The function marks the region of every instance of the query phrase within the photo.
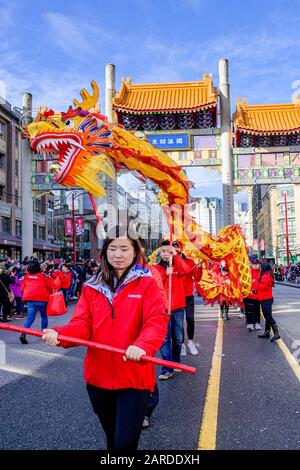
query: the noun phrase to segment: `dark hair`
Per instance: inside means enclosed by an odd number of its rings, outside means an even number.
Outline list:
[[[274,278],[272,270],[272,267],[269,262],[266,261],[261,264],[261,271],[259,279],[259,283],[260,282],[263,275],[269,273],[272,278],[273,282],[273,287],[274,285]]]
[[[170,246],[170,241],[168,240],[163,240],[161,244],[161,246]]]
[[[35,259],[34,259],[30,261],[28,265],[28,272],[31,274],[36,274],[41,272],[41,270],[40,263]]]
[[[132,232],[132,228],[130,231],[127,226],[121,227],[117,226],[113,231],[113,233],[108,233],[104,242],[101,253],[100,270],[95,279],[93,284],[98,284],[101,280],[105,283],[114,291],[114,269],[109,263],[107,257],[107,252],[108,248],[112,241],[118,238],[122,237],[126,238],[130,240],[134,249],[135,254],[133,260],[131,264],[126,271],[119,280],[119,283],[126,275],[131,268],[136,264],[138,264],[143,257],[143,253],[141,245],[139,239]]]

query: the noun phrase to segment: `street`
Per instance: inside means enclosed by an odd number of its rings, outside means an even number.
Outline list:
[[[143,450],[190,450],[205,449],[205,443],[215,438],[215,447],[220,450],[235,449],[284,449],[300,449],[299,363],[293,370],[280,346],[257,338],[257,332],[247,332],[244,319],[239,318],[237,309],[230,309],[230,321],[218,320],[217,307],[206,307],[196,298],[196,331],[195,340],[199,345],[199,356],[189,356],[183,361],[198,368],[195,376],[177,372],[170,381],[159,381],[160,402],[153,415],[150,428],[142,432],[139,448]],[[0,331],[0,339],[5,342],[6,362],[3,358],[4,345],[1,343],[2,361],[0,372],[1,401],[0,406],[1,422],[0,449],[30,449],[34,450],[53,449],[105,449],[104,436],[90,405],[83,380],[83,348],[64,350],[54,347],[46,347],[38,338],[29,337],[29,344],[23,347],[19,341],[18,334]],[[275,285],[274,315],[278,322],[283,341],[292,353],[297,352],[297,340],[300,348],[300,289]],[[215,386],[212,379],[208,385],[217,332],[222,333],[221,353],[214,358],[220,362],[221,372],[219,386]],[[73,309],[73,304],[68,315],[50,318],[50,325],[66,323]],[[204,409],[206,405],[210,418],[205,420]],[[216,406],[216,422],[211,413]],[[37,320],[33,328],[40,326]]]

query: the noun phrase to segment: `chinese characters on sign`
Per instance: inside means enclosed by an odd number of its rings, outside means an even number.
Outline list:
[[[189,149],[189,143],[188,134],[179,133],[177,134],[163,134],[151,135],[147,135],[147,139],[148,139],[150,144],[160,149]]]

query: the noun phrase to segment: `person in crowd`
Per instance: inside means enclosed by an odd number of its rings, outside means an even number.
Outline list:
[[[22,299],[22,291],[21,289],[23,281],[17,276],[18,267],[14,266],[10,268],[10,276],[11,280],[10,284],[10,288],[14,295],[14,299],[16,304],[16,318],[21,319],[25,318],[24,317],[23,308],[24,307]]]
[[[69,292],[71,284],[71,272],[68,267],[67,264],[63,264],[61,267],[62,276],[61,277],[61,289],[63,293],[64,297],[65,303],[67,306],[69,299]]]
[[[10,296],[12,293],[10,286],[11,281],[9,273],[6,269],[1,268],[0,271],[0,303],[2,306],[2,322],[10,322],[11,320],[11,312],[12,302],[10,298]]]
[[[164,240],[161,245],[161,261],[155,266],[159,272],[163,281],[165,293],[165,304],[166,312],[170,313],[167,335],[160,350],[163,359],[180,363],[181,348],[183,343],[183,330],[184,312],[186,304],[186,297],[182,279],[184,275],[190,273],[190,268],[178,254],[173,246],[171,246],[169,240]],[[173,369],[163,366],[159,378],[161,380],[167,380],[173,377]],[[172,266],[169,266],[171,255],[172,257]],[[169,292],[171,286],[171,299]],[[180,371],[174,368],[175,372]]]
[[[76,294],[78,278],[78,274],[75,268],[74,264],[71,264],[69,268],[71,272],[71,279],[70,294],[69,296],[70,300],[77,300]]]
[[[53,290],[53,280],[41,272],[40,264],[37,259],[33,259],[29,263],[27,272],[22,285],[23,301],[27,303],[27,319],[23,327],[30,328],[35,320],[37,311],[40,311],[41,317],[41,325],[43,330],[48,327],[48,320],[46,310],[47,304],[50,294]],[[25,334],[21,334],[20,338],[21,344],[28,344]]]
[[[276,341],[281,338],[278,331],[278,327],[272,313],[273,297],[274,278],[271,265],[267,262],[263,262],[261,265],[261,270],[260,275],[258,279],[257,286],[258,299],[261,303],[262,312],[264,316],[265,320],[265,330],[263,334],[258,335],[259,338],[270,338],[270,331],[272,327],[274,335],[270,341],[272,342]]]
[[[182,357],[187,355],[187,350],[193,355],[198,355],[198,351],[195,343],[194,342],[194,336],[195,326],[194,313],[195,309],[194,304],[194,290],[195,282],[200,282],[202,275],[202,262],[200,261],[197,265],[192,259],[185,256],[182,250],[182,244],[179,240],[173,241],[173,246],[177,252],[189,267],[189,272],[182,277],[182,280],[185,293],[186,301],[185,313],[187,326],[187,335],[188,339],[186,348],[184,341],[184,336],[183,337],[183,342],[181,350],[181,355]],[[183,330],[183,335],[184,335],[184,328]]]
[[[137,449],[150,393],[154,391],[155,371],[151,363],[139,363],[145,354],[152,355],[159,350],[167,330],[168,317],[165,313],[164,303],[157,284],[148,270],[137,264],[142,257],[141,245],[131,230],[116,227],[113,235],[108,234],[102,248],[100,272],[83,285],[81,295],[69,324],[51,329],[45,329],[43,339],[46,344],[68,347],[73,345],[59,340],[59,334],[86,339],[92,339],[96,342],[124,349],[127,353],[123,356],[99,349],[88,349],[85,361],[85,379],[87,383],[87,389],[93,408],[105,432],[108,450],[119,451],[133,451]]]
[[[246,321],[246,326],[248,331],[261,330],[260,321],[260,302],[258,299],[257,283],[260,276],[260,262],[256,259],[251,259],[251,270],[252,284],[251,291],[247,298],[244,298],[243,302],[245,307]]]

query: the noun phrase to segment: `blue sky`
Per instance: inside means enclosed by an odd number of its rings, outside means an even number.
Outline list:
[[[184,81],[201,79],[203,72],[213,72],[214,82],[218,82],[218,59],[228,57],[230,65],[232,107],[236,98],[245,96],[248,103],[290,102],[294,93],[300,90],[300,69],[299,62],[300,40],[300,0],[279,1],[273,0],[243,2],[234,0],[142,0],[80,1],[0,0],[0,94],[14,105],[21,106],[21,96],[24,91],[31,91],[34,97],[34,109],[41,103],[64,111],[82,87],[88,87],[92,78],[100,84],[102,105],[104,93],[104,71],[106,63],[116,63],[118,90],[122,76],[131,76],[134,83],[169,81]]]

